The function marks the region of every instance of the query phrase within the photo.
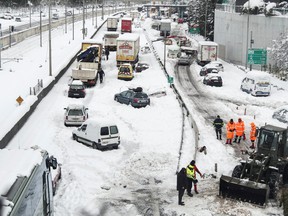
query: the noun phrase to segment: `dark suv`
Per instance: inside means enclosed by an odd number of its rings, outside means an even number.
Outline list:
[[[120,103],[125,103],[125,104],[133,106],[135,108],[145,107],[148,105],[150,105],[150,99],[147,94],[143,92],[141,87],[137,87],[137,88],[130,89],[114,95],[114,100]]]
[[[69,97],[80,98],[80,97],[84,98],[86,94],[85,89],[85,87],[82,81],[78,80],[73,80],[71,84],[69,85],[68,96]]]

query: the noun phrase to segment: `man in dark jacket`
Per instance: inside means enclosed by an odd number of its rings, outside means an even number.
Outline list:
[[[178,204],[181,205],[185,205],[183,201],[182,203],[182,198],[184,194],[185,190],[186,188],[187,190],[187,184],[186,169],[184,168],[182,168],[178,174],[177,172],[177,182],[178,198]]]
[[[222,140],[222,128],[224,124],[222,119],[221,119],[219,115],[216,116],[218,117],[214,120],[213,125],[215,129],[217,138],[218,139]]]
[[[109,54],[110,54],[109,49],[108,47],[106,48],[105,49],[106,60],[108,60]]]
[[[96,78],[97,76],[96,81],[96,83],[99,75],[100,81],[100,85],[103,81],[103,76],[104,78],[105,74],[102,68],[100,68],[97,73],[97,74]]]

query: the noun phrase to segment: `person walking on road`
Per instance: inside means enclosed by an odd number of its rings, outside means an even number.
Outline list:
[[[187,192],[188,196],[193,197],[193,194],[191,193],[192,187],[193,182],[194,184],[194,190],[196,194],[198,194],[197,185],[198,181],[196,177],[196,172],[200,174],[201,178],[203,178],[203,176],[199,170],[198,169],[196,165],[196,164],[195,160],[192,160],[189,165],[188,165],[186,169],[187,183]]]
[[[235,127],[235,123],[234,123],[233,119],[229,119],[231,120],[227,123],[226,128],[226,144],[228,144],[232,145],[232,140],[234,136]]]
[[[250,134],[251,145],[250,147],[251,149],[255,149],[255,141],[257,137],[257,133],[256,130],[257,132],[256,126],[254,122],[252,122],[250,123],[251,127]]]
[[[96,83],[97,83],[98,75],[99,77],[100,81],[100,85],[103,81],[103,77],[104,79],[105,74],[102,68],[100,68],[97,73]]]
[[[244,121],[240,118],[238,118],[238,122],[235,123],[235,126],[236,134],[235,138],[233,142],[237,142],[239,144],[241,140],[242,135],[243,136],[245,129]]]
[[[182,198],[184,194],[185,190],[186,188],[187,190],[187,184],[186,169],[184,168],[182,168],[178,174],[177,172],[177,182],[178,198],[178,205],[186,205],[184,204],[186,203],[182,202]]]
[[[214,129],[215,127],[216,135],[217,139],[223,140],[222,139],[222,128],[224,124],[222,119],[221,119],[219,115],[217,115],[217,116],[213,123]]]
[[[109,48],[108,47],[106,48],[105,49],[106,60],[108,60],[110,52],[109,53]]]

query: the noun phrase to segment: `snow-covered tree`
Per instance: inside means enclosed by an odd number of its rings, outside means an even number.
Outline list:
[[[288,46],[288,35],[287,33],[283,33],[279,36],[280,37],[272,42],[271,57],[273,60],[275,64],[273,68],[273,72],[277,74],[280,77],[287,76],[288,68],[288,52],[287,54]]]

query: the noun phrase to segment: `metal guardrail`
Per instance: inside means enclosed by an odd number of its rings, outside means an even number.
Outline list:
[[[174,84],[169,85],[173,90],[177,97],[178,102],[182,109],[182,125],[181,138],[179,152],[179,157],[176,172],[179,171],[180,165],[180,161],[182,153],[182,149],[183,145],[184,137],[185,117],[187,117],[191,127],[192,128],[194,129],[195,142],[195,146],[194,159],[196,160],[198,148],[199,135],[199,131],[196,123],[187,106],[183,100],[181,95],[178,90]],[[143,29],[146,38],[153,53],[159,64],[167,79],[168,80],[169,75],[160,58],[156,50],[153,45],[152,41],[150,39],[147,34],[146,29]]]

